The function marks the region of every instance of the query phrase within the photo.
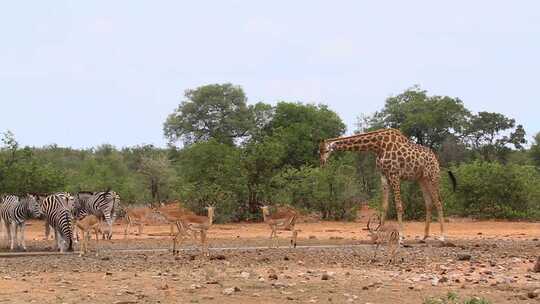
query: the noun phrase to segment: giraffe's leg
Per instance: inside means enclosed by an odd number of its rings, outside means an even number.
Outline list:
[[[396,209],[399,227],[400,237],[400,242],[402,242],[404,238],[404,235],[403,230],[404,232],[403,223],[403,204],[401,198],[401,192],[400,194],[401,186],[400,188],[401,181],[399,177],[395,176],[389,180],[391,186],[393,190],[394,198]]]
[[[425,225],[424,238],[422,239],[426,240],[429,236],[432,208],[433,202],[431,193],[429,189],[429,185],[427,181],[422,179],[419,183],[423,194],[424,202],[425,200],[426,214]]]
[[[440,225],[440,235],[439,240],[444,242],[446,238],[445,234],[444,223],[444,215],[442,203],[441,198],[440,200],[439,186],[437,182],[433,182],[429,184],[429,188],[431,195],[432,200],[435,205],[437,209],[437,213]]]
[[[383,175],[381,175],[381,179],[382,199],[382,209],[381,223],[384,224],[387,215],[389,204],[389,195],[390,187],[389,189],[388,179]]]

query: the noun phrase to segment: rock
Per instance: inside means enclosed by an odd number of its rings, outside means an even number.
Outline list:
[[[289,285],[285,283],[281,282],[277,281],[279,282],[272,283],[272,286],[276,288],[284,288],[289,287]]]
[[[198,284],[192,284],[190,287],[190,289],[194,290],[202,288],[202,285]]]
[[[530,299],[538,298],[539,294],[534,291],[530,291],[527,293],[527,297]]]
[[[102,257],[101,259],[102,261],[106,261],[110,260],[110,257]]]
[[[329,280],[330,278],[330,277],[327,273],[323,273],[321,277],[322,280]]]
[[[218,255],[214,255],[210,257],[210,260],[226,260],[226,256],[222,254],[216,254]]]
[[[532,271],[536,273],[540,273],[540,255],[537,259],[537,260],[532,270]]]
[[[457,260],[462,261],[467,261],[471,259],[471,255],[466,253],[461,253],[457,254]]]
[[[222,294],[227,295],[228,295],[228,296],[233,294],[235,290],[234,288],[227,288],[223,290],[222,293]]]
[[[251,273],[247,272],[243,271],[245,272],[241,272],[240,277],[244,278],[245,279],[249,279],[250,275],[250,274]]]

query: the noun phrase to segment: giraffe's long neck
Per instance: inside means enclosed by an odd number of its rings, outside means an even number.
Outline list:
[[[329,144],[330,151],[366,151],[373,152],[377,154],[381,153],[384,149],[383,145],[387,145],[384,142],[385,136],[381,134],[375,133],[368,133],[355,136],[351,137],[347,137],[340,139],[335,139],[330,141]]]

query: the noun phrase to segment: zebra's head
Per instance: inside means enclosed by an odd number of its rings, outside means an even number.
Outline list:
[[[37,218],[41,217],[42,214],[40,204],[36,196],[32,194],[28,194],[25,198],[28,210],[29,215],[33,218]]]

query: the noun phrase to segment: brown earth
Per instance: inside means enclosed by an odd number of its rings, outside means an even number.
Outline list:
[[[116,225],[113,240],[99,242],[104,249],[98,258],[93,254],[80,258],[76,255],[1,257],[8,250],[0,248],[0,303],[277,303],[421,303],[428,297],[443,296],[449,291],[456,291],[461,297],[472,296],[484,297],[494,303],[539,303],[540,299],[530,299],[540,287],[540,274],[530,271],[540,252],[540,223],[454,221],[447,224],[449,243],[443,244],[434,240],[423,243],[419,241],[424,225],[415,221],[405,226],[407,247],[401,249],[399,255],[403,260],[395,265],[386,265],[384,252],[379,253],[378,261],[371,261],[375,247],[367,245],[367,235],[361,223],[324,222],[299,224],[299,246],[314,245],[344,245],[336,248],[302,248],[210,250],[210,258],[201,257],[197,251],[184,251],[176,259],[166,249],[171,246],[168,225],[147,226],[142,236],[131,235],[123,241],[123,225]],[[213,225],[209,234],[211,247],[268,246],[270,232],[266,224]],[[53,242],[43,240],[43,222],[32,221],[27,228],[27,244],[29,251],[48,251]],[[286,246],[290,232],[280,233],[281,246]],[[431,231],[437,233],[438,225],[434,222]],[[162,251],[142,251],[138,249],[160,249]],[[118,249],[134,249],[129,252]],[[185,246],[191,248],[191,241]],[[95,240],[90,245],[93,250]]]

